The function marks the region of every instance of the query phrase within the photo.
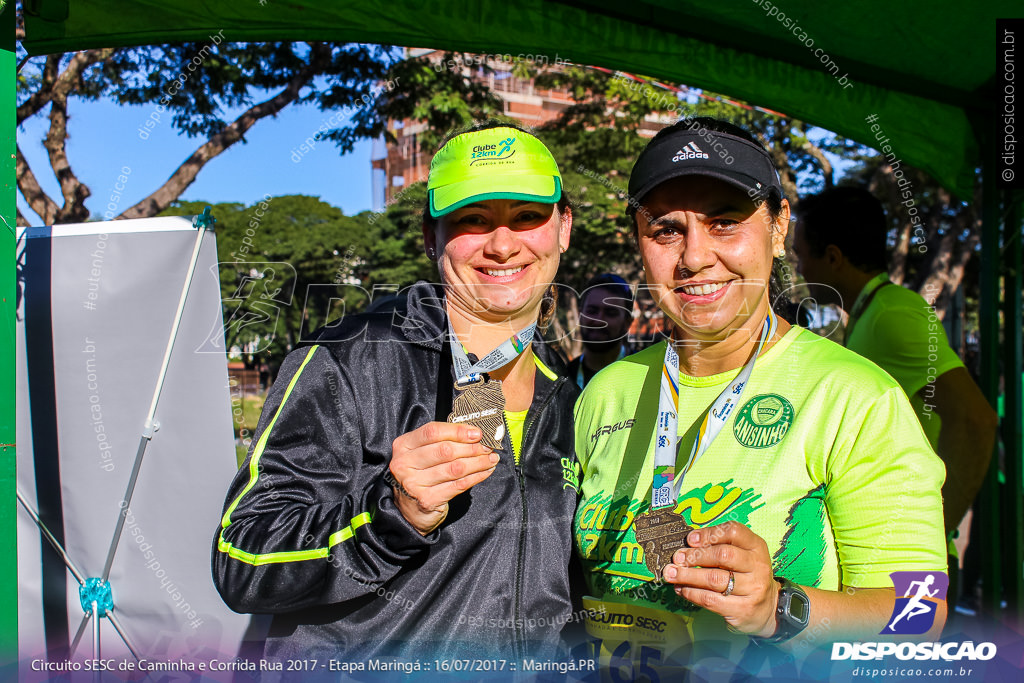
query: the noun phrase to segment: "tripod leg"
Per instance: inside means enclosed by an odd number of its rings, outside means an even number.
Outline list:
[[[137,647],[132,642],[116,617],[113,611],[109,611],[107,617],[111,624],[136,660],[136,662],[140,660]]]
[[[100,628],[101,620],[98,614],[98,603],[94,600],[92,603],[93,623],[93,660],[101,660],[101,637]],[[94,682],[100,683],[101,679],[101,674],[98,669],[94,673]]]
[[[75,636],[72,642],[69,654],[69,659],[73,656],[84,633],[87,625],[91,617],[93,616],[91,612],[85,613]]]

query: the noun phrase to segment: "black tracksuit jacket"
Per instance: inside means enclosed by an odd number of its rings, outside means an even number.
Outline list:
[[[406,304],[393,313],[350,316],[321,332],[316,345],[296,349],[285,360],[265,404],[248,457],[231,484],[213,550],[213,577],[224,602],[235,611],[275,614],[264,655],[280,660],[302,657],[468,655],[498,654],[511,658],[531,652],[547,652],[573,611],[570,595],[571,523],[578,499],[572,411],[579,390],[564,375],[562,360],[537,337],[533,350],[545,367],[538,369],[518,466],[514,461],[507,434],[496,470],[485,480],[452,500],[446,520],[433,533],[422,537],[396,509],[391,488],[382,480],[395,438],[433,420],[445,420],[450,409],[454,380],[445,334],[447,326],[442,289],[424,282],[411,286]]]

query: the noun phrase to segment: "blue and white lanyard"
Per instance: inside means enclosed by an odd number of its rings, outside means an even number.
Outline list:
[[[651,508],[656,509],[675,505],[685,476],[710,446],[725,425],[731,412],[739,402],[757,359],[767,342],[775,334],[778,324],[775,314],[770,310],[765,319],[760,340],[754,354],[734,380],[723,390],[705,415],[687,461],[676,478],[675,473],[678,445],[678,410],[679,362],[678,355],[671,340],[667,343],[660,388],[658,420],[655,431],[655,461]]]
[[[493,371],[503,367],[517,358],[533,340],[536,328],[535,323],[514,334],[500,345],[474,364],[470,360],[461,343],[458,339],[449,320],[449,341],[458,384],[466,384],[477,380],[481,374]]]

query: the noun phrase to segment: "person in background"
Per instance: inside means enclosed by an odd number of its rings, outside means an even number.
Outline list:
[[[583,345],[583,353],[567,365],[568,376],[582,389],[599,370],[628,354],[628,333],[633,320],[633,292],[624,279],[612,273],[606,273],[592,278],[586,285],[580,298],[580,334]]]
[[[798,259],[798,267],[819,303],[840,305],[849,315],[844,346],[876,363],[898,382],[910,400],[929,441],[945,465],[947,473],[943,490],[944,527],[950,541],[980,489],[989,465],[998,424],[997,416],[946,338],[945,331],[932,306],[916,292],[894,284],[888,279],[886,254],[887,224],[882,204],[867,190],[856,187],[837,187],[802,200],[792,248]],[[957,563],[951,542],[950,578],[955,578]],[[956,590],[949,590],[950,600],[955,600]]]

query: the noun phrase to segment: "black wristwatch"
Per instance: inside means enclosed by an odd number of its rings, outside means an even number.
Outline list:
[[[802,588],[786,579],[776,576],[775,580],[779,582],[780,586],[776,611],[776,630],[773,636],[767,637],[754,637],[755,642],[776,644],[789,640],[801,632],[808,625],[810,608],[809,600]]]

